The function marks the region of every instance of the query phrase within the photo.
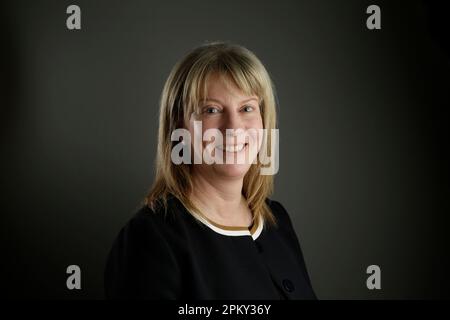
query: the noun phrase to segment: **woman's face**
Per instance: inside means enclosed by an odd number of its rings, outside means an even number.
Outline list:
[[[223,163],[206,164],[203,156],[201,164],[193,164],[194,168],[194,173],[202,173],[207,176],[218,176],[230,178],[243,178],[256,158],[261,145],[261,142],[255,134],[256,130],[248,130],[251,129],[263,129],[263,122],[259,104],[259,97],[252,95],[250,96],[245,94],[231,81],[225,81],[222,75],[213,74],[208,78],[207,87],[208,96],[201,102],[199,114],[191,116],[190,122],[188,128],[192,138],[192,150],[201,157],[200,151],[204,153],[209,144],[210,154],[215,157],[217,153],[222,153]],[[214,139],[205,139],[210,141],[202,141],[203,150],[199,150],[194,147],[195,142],[194,121],[201,121],[202,128],[200,136],[204,138],[204,133],[209,129],[217,129],[221,134],[223,138],[223,144],[218,146]],[[201,138],[197,136],[198,141]]]

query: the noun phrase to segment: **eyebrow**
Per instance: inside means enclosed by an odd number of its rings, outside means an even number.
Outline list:
[[[220,104],[224,104],[223,102],[218,99],[211,98],[207,98],[202,101],[211,101],[216,102]],[[256,98],[248,98],[250,99],[246,99],[240,102],[240,104],[246,103],[250,101],[258,101],[256,102],[260,101]]]

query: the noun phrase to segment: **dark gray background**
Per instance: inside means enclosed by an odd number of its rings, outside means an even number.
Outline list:
[[[1,239],[2,295],[12,297],[57,298],[103,298],[103,269],[106,256],[116,234],[139,206],[152,181],[156,144],[158,103],[163,84],[172,66],[190,49],[207,40],[228,40],[244,45],[256,53],[267,67],[275,83],[279,101],[280,165],[274,198],[282,202],[290,213],[300,240],[315,291],[320,299],[437,298],[448,297],[449,187],[448,125],[449,59],[447,34],[442,28],[446,10],[418,1],[146,1],[56,1],[2,1],[1,14],[2,51],[1,116]],[[82,12],[82,31],[68,31],[65,25],[66,7],[71,4],[80,5]],[[82,268],[82,291],[67,291],[65,268],[75,263]],[[370,292],[366,287],[366,266],[379,264],[382,271],[382,290]],[[378,4],[382,11],[382,30],[370,31],[365,27],[367,5]]]

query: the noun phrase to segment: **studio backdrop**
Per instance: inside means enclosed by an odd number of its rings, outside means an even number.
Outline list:
[[[1,294],[10,298],[104,299],[103,273],[108,252],[117,233],[141,205],[154,177],[160,93],[172,66],[189,50],[209,41],[227,41],[247,47],[261,59],[271,76],[276,90],[279,137],[279,169],[275,176],[275,191],[272,198],[283,203],[290,215],[299,238],[312,284],[319,299],[369,299],[448,298],[449,208],[449,35],[444,28],[445,7],[421,1],[248,1],[176,1],[50,0],[30,1],[1,1],[1,94],[0,99],[1,163]],[[80,288],[69,288],[67,280],[75,270],[80,271]]]

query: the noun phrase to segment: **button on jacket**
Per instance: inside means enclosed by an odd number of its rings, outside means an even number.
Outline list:
[[[299,243],[288,214],[282,205],[277,201],[265,199],[277,221],[277,226],[266,224],[261,220],[256,222],[249,228],[223,226],[190,213],[176,197],[169,197],[167,214],[162,207],[153,211],[149,207],[143,206],[122,229],[118,235],[108,256],[105,272],[105,289],[106,297],[112,299],[274,299],[316,299],[307,271]]]

